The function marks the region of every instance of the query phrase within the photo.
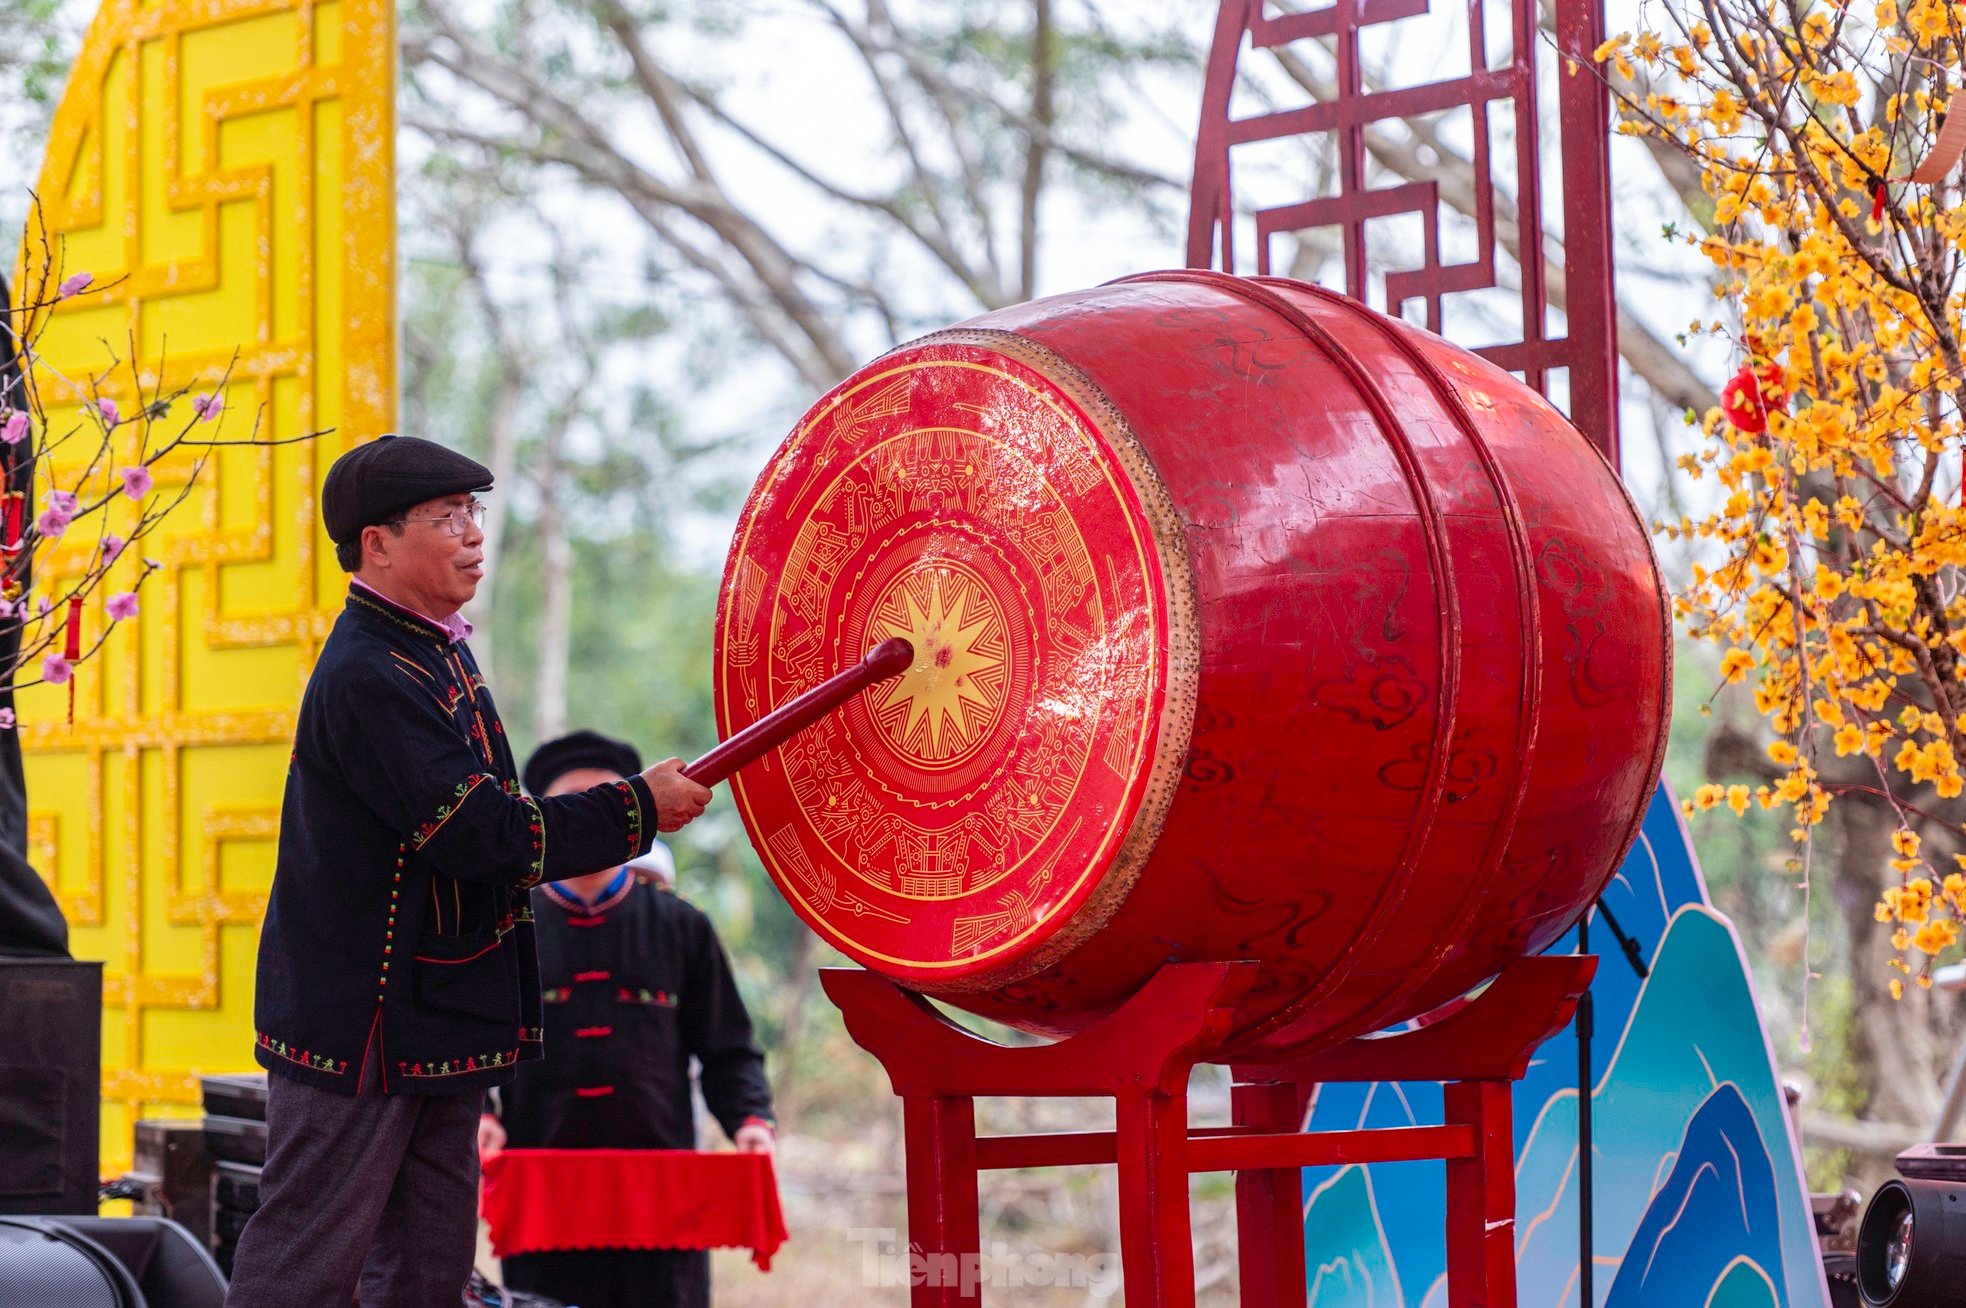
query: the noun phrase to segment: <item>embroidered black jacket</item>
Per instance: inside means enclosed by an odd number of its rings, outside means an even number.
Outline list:
[[[543,1039],[529,886],[599,870],[646,852],[655,835],[655,802],[640,776],[555,799],[524,798],[502,724],[469,649],[420,617],[368,593],[351,590],[303,694],[283,803],[276,867],[258,954],[255,1057],[269,1072],[348,1094],[369,1083],[386,1092],[452,1093],[506,1082],[519,1060],[539,1057]]]
[[[750,1118],[771,1121],[772,1105],[761,1054],[723,949],[706,915],[674,894],[632,882],[588,909],[549,886],[534,891],[549,1046],[545,1060],[523,1067],[513,1083],[500,1092],[509,1147],[691,1149],[697,1147],[691,1109],[689,1059],[699,1059],[704,1101],[728,1136]]]

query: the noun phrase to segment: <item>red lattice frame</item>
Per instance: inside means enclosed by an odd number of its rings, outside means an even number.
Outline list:
[[[1255,211],[1258,275],[1269,273],[1269,241],[1274,234],[1328,227],[1342,228],[1345,291],[1365,299],[1368,221],[1415,212],[1422,219],[1424,263],[1385,274],[1388,307],[1422,299],[1429,329],[1440,331],[1442,296],[1496,287],[1495,176],[1488,139],[1489,107],[1501,101],[1513,105],[1520,251],[1543,249],[1540,139],[1547,126],[1539,115],[1538,59],[1558,58],[1557,97],[1566,295],[1565,334],[1553,338],[1544,331],[1548,298],[1542,258],[1521,259],[1521,339],[1485,346],[1478,352],[1548,395],[1551,371],[1567,368],[1570,419],[1616,464],[1618,452],[1616,324],[1610,228],[1608,96],[1590,58],[1605,29],[1600,0],[1554,0],[1556,52],[1539,40],[1536,0],[1510,0],[1513,58],[1504,68],[1488,68],[1482,0],[1468,0],[1469,75],[1394,90],[1366,91],[1360,78],[1359,33],[1362,28],[1428,13],[1430,0],[1342,0],[1309,12],[1266,15],[1267,0],[1222,0],[1208,66],[1192,185],[1187,257],[1188,266],[1234,268],[1234,204],[1230,154],[1235,146],[1317,133],[1335,136],[1337,193]],[[1464,107],[1472,112],[1476,190],[1476,256],[1467,263],[1443,264],[1439,258],[1438,185],[1430,180],[1368,189],[1365,180],[1365,128],[1371,123]],[[1332,100],[1240,119],[1229,116],[1245,36],[1250,49],[1272,48],[1307,39],[1330,38],[1335,48],[1339,94]]]

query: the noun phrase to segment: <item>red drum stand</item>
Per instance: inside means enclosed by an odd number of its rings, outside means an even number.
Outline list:
[[[919,996],[872,972],[851,968],[822,969],[822,982],[856,1043],[880,1060],[904,1106],[909,1236],[921,1275],[911,1289],[913,1308],[968,1308],[981,1303],[978,1177],[983,1170],[1112,1163],[1118,1167],[1120,1252],[1127,1308],[1186,1308],[1196,1301],[1188,1191],[1191,1172],[1236,1170],[1242,1303],[1267,1308],[1303,1308],[1307,1295],[1300,1168],[1310,1166],[1443,1158],[1446,1162],[1448,1295],[1451,1308],[1515,1308],[1512,1088],[1536,1048],[1568,1022],[1597,965],[1592,955],[1527,957],[1511,965],[1487,989],[1408,1032],[1363,1036],[1309,1055],[1264,1051],[1261,1063],[1224,1055],[1236,1003],[1257,977],[1254,963],[1169,964],[1123,1006],[1073,1037],[1048,1045],[1009,1047],[972,1035]],[[1445,1121],[1440,1126],[1306,1133],[1301,1130],[1307,1105],[1321,1082],[1445,1081]],[[978,1137],[973,1100],[978,1096],[1112,1098],[1116,1130]],[[1208,1062],[1231,1064],[1234,1126],[1191,1129],[1186,1098],[1193,1067]]]

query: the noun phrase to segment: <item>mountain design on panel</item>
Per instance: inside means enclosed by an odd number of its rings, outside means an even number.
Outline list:
[[[1594,915],[1588,943],[1603,957],[1593,989],[1598,1034],[1592,1045],[1594,1166],[1593,1308],[1828,1308],[1800,1162],[1740,948],[1730,925],[1710,907],[1672,797],[1662,784],[1647,815],[1642,836],[1604,898],[1639,947],[1651,973],[1642,983]],[[1446,1308],[1443,1163],[1422,1162],[1305,1170],[1306,1250],[1311,1303],[1321,1308]],[[1573,1027],[1547,1042],[1516,1089],[1518,1279],[1520,1308],[1578,1308],[1577,1043]],[[1312,1115],[1310,1129],[1403,1126],[1441,1121],[1441,1088],[1432,1082],[1324,1087]],[[1727,1219],[1706,1210],[1720,1194],[1732,1202]],[[1551,952],[1574,950],[1574,933]],[[1672,1262],[1670,1287],[1658,1264]],[[1383,1264],[1389,1275],[1365,1275]]]
[[[1667,1182],[1652,1199],[1612,1284],[1606,1308],[1658,1308],[1662,1305],[1709,1305],[1725,1288],[1738,1303],[1787,1308],[1787,1297],[1775,1287],[1765,1269],[1779,1268],[1782,1254],[1773,1168],[1761,1145],[1754,1115],[1733,1084],[1714,1089],[1690,1124]]]

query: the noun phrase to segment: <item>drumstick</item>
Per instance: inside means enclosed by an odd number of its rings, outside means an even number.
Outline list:
[[[747,764],[780,745],[863,690],[901,674],[914,662],[914,647],[906,638],[895,637],[882,642],[867,653],[860,663],[837,674],[770,712],[683,768],[681,774],[707,787],[716,785]]]

